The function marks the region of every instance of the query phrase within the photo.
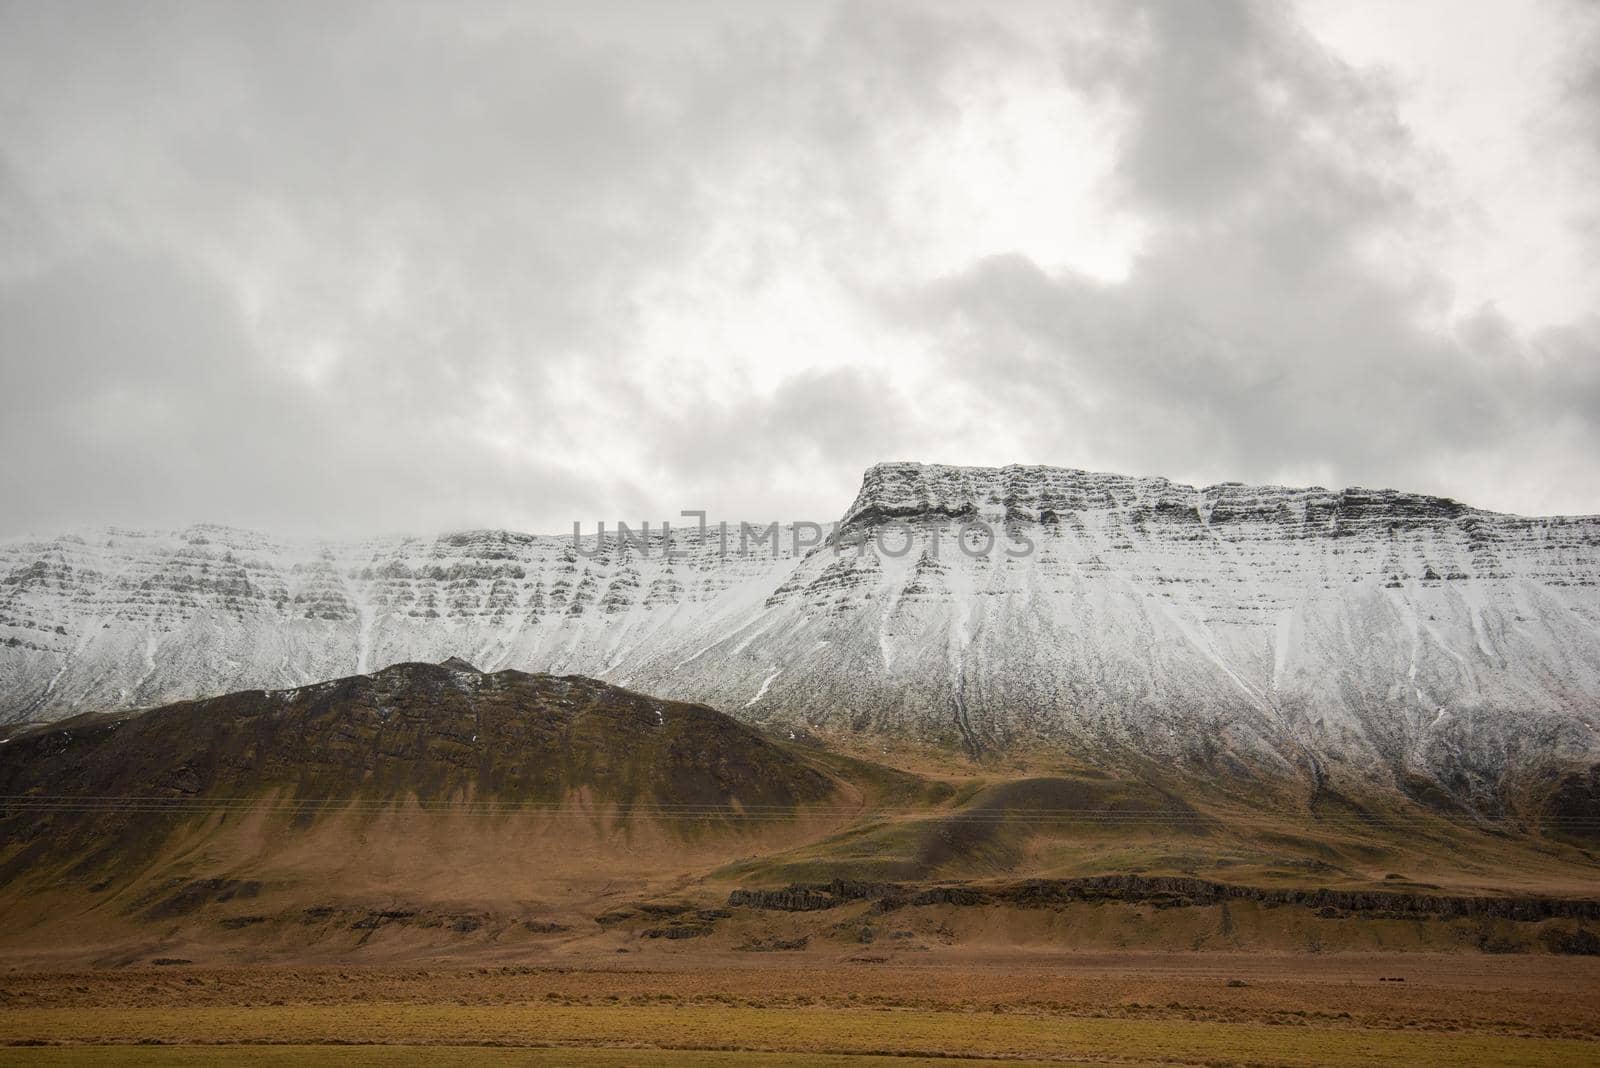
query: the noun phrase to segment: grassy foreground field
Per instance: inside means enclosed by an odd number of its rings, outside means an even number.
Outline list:
[[[132,969],[113,972],[11,973],[0,982],[0,1064],[402,1064],[420,1058],[446,1065],[894,1064],[945,1063],[1189,1065],[1560,1065],[1600,1063],[1600,962],[1538,958],[1353,956],[1326,958],[1148,954],[1129,957],[1039,960],[1025,966],[975,961],[921,967],[849,965],[651,969]]]
[[[89,1039],[89,1048],[55,1051],[65,1064],[82,1063],[86,1056],[129,1053],[92,1045],[112,1035],[159,1036],[164,1042],[203,1041],[255,1046],[255,1057],[287,1064],[292,1051],[260,1048],[280,1041],[304,1048],[344,1031],[353,1042],[448,1045],[643,1046],[620,1060],[586,1056],[580,1063],[700,1063],[707,1051],[737,1052],[742,1063],[807,1064],[814,1055],[881,1056],[977,1059],[996,1054],[1010,1062],[1123,1063],[1155,1065],[1222,1062],[1261,1065],[1408,1065],[1457,1063],[1483,1065],[1550,1065],[1595,1063],[1600,1047],[1592,1042],[1493,1035],[1395,1032],[1172,1020],[1023,1019],[969,1012],[941,1013],[910,1010],[793,1010],[609,1007],[527,1008],[427,1007],[340,1007],[317,1010],[276,1008],[183,1011],[119,1010],[104,1014],[86,1031],[81,1020],[35,1017],[29,1030],[55,1040]],[[457,1050],[453,1053],[465,1064],[516,1061],[503,1049]],[[341,1047],[338,1060],[361,1064],[376,1051]],[[574,1049],[565,1048],[545,1063],[574,1063]],[[165,1049],[148,1063],[172,1063],[172,1049]]]
[[[333,1064],[355,1068],[380,1068],[425,1063],[451,1068],[565,1068],[677,1068],[755,1065],[767,1068],[913,1068],[917,1066],[950,1066],[950,1059],[891,1056],[818,1055],[814,1054],[557,1048],[518,1050],[410,1046],[371,1048],[316,1046],[286,1046],[218,1049],[126,1047],[83,1047],[66,1050],[0,1050],[0,1066],[21,1065],[171,1065],[181,1067],[219,1065],[267,1066]],[[1090,1062],[963,1059],[960,1064],[974,1068],[1027,1068],[1034,1065],[1068,1066]]]

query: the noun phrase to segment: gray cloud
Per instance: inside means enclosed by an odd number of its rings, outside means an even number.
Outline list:
[[[1051,274],[1018,255],[991,258],[891,301],[897,313],[943,344],[949,367],[1024,415],[1031,445],[1040,455],[1088,453],[1115,467],[1196,477],[1402,485],[1460,495],[1478,504],[1494,494],[1474,485],[1484,466],[1522,449],[1529,469],[1551,454],[1600,444],[1595,388],[1600,332],[1595,321],[1524,336],[1490,308],[1442,333],[1423,324],[1442,279],[1387,272],[1374,251],[1419,221],[1420,211],[1402,180],[1414,154],[1384,79],[1353,70],[1317,46],[1276,5],[1143,4],[1129,18],[1143,38],[1134,61],[1085,63],[1069,54],[1067,73],[1095,91],[1115,94],[1134,116],[1118,157],[1121,193],[1135,209],[1162,220],[1125,281],[1107,284],[1067,273]],[[1600,501],[1600,472],[1585,463],[1563,500]],[[1572,478],[1565,466],[1543,477]]]
[[[1066,463],[1199,478],[1298,476],[1436,488],[1494,505],[1527,465],[1594,443],[1596,324],[1581,322],[1531,335],[1490,309],[1446,331],[1424,321],[1445,281],[1385,264],[1382,243],[1427,223],[1412,191],[1424,166],[1396,112],[1390,80],[1330,56],[1275,5],[1010,8],[882,4],[813,7],[588,5],[581,15],[535,5],[9,5],[0,7],[0,391],[0,534],[82,523],[228,521],[281,530],[350,532],[493,524],[560,531],[575,517],[671,516],[684,506],[730,515],[832,518],[850,499],[860,467],[884,458]],[[1121,116],[1107,199],[1146,233],[1125,281],[1105,281],[1036,262],[946,218],[936,222],[972,250],[954,272],[904,175],[986,121],[980,102],[1018,92],[1015,71]],[[1595,464],[1570,461],[1565,500],[1600,500]]]
[[[0,402],[0,446],[9,462],[0,467],[0,494],[19,515],[47,515],[62,523],[122,522],[156,524],[206,520],[220,511],[235,521],[294,531],[391,529],[410,520],[469,526],[498,519],[498,510],[469,504],[553,492],[595,508],[604,502],[605,482],[592,485],[540,464],[480,454],[463,463],[461,443],[443,404],[428,407],[396,403],[396,391],[377,390],[382,401],[296,388],[261,362],[233,300],[210,277],[177,259],[101,250],[0,291],[0,350],[49,354],[49,359],[8,361]]]

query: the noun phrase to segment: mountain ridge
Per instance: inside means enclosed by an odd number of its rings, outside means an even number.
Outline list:
[[[1231,480],[1202,485],[1182,483],[1159,476],[1136,476],[1049,465],[1012,464],[999,467],[936,464],[908,461],[888,461],[871,465],[864,474],[862,487],[842,521],[848,525],[863,508],[885,504],[885,499],[905,492],[906,487],[946,486],[991,488],[997,480],[1009,486],[1041,485],[1062,492],[1117,494],[1130,498],[1157,495],[1176,504],[1191,496],[1203,518],[1218,500],[1282,497],[1286,499],[1340,499],[1377,500],[1453,514],[1468,514],[1539,521],[1600,519],[1600,514],[1531,517],[1473,507],[1449,497],[1356,485],[1336,490],[1317,485],[1297,486],[1269,483],[1255,484]]]
[[[1529,782],[1543,789],[1600,762],[1600,516],[1521,518],[1405,491],[1184,484],[1054,467],[969,468],[899,462],[874,465],[826,544],[805,524],[758,528],[765,539],[744,544],[739,530],[675,528],[669,556],[659,527],[634,540],[474,531],[424,538],[292,543],[223,527],[0,543],[0,718],[45,720],[87,709],[127,708],[236,689],[297,685],[401,662],[461,656],[476,664],[582,674],[720,708],[771,728],[904,734],[980,749],[1045,738],[1109,759],[1157,759],[1217,772],[1373,781],[1471,806],[1504,809]]]

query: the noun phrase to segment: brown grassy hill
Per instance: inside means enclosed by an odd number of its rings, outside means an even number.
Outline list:
[[[1053,751],[985,757],[848,740],[777,742],[707,707],[663,701],[584,678],[480,671],[452,662],[410,665],[283,692],[252,691],[119,716],[85,716],[0,743],[0,958],[34,961],[418,959],[444,954],[561,961],[613,953],[855,952],[879,931],[901,952],[1058,944],[1079,946],[1520,948],[1578,944],[1595,907],[1565,903],[1595,897],[1600,866],[1581,845],[1542,836],[1536,827],[1476,823],[1422,807],[1399,795],[1355,801],[1248,782],[1201,783],[1159,768],[1106,768]]]
[[[456,660],[440,665],[407,663],[379,672],[286,691],[249,691],[117,717],[87,717],[13,739],[0,768],[0,789],[10,796],[51,788],[61,794],[108,798],[134,794],[200,798],[281,790],[291,798],[312,801],[347,798],[444,800],[468,791],[477,798],[554,803],[581,789],[618,804],[694,805],[717,811],[815,801],[830,791],[829,781],[757,732],[709,708],[656,699],[579,676],[560,677],[508,671],[485,675]]]
[[[412,664],[290,691],[251,691],[118,716],[89,716],[9,738],[0,752],[0,899],[8,899],[6,927],[51,927],[68,914],[110,928],[177,920],[212,906],[304,907],[362,914],[427,904],[466,916],[508,906],[541,914],[545,901],[583,901],[611,886],[652,887],[657,879],[791,840],[811,808],[835,798],[837,780],[749,728],[707,707],[663,701],[580,677],[478,672],[457,661],[440,665]]]

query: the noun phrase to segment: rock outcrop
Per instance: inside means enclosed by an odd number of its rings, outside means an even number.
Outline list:
[[[1159,908],[1207,906],[1231,900],[1254,901],[1271,907],[1295,906],[1332,914],[1352,914],[1382,918],[1485,918],[1534,923],[1549,919],[1600,920],[1600,899],[1535,896],[1469,896],[1396,891],[1275,888],[1227,884],[1196,878],[1122,874],[1064,879],[1036,879],[992,886],[958,885],[913,886],[890,883],[866,883],[841,880],[816,884],[796,884],[778,889],[734,890],[728,898],[729,907],[794,912],[829,910],[862,900],[871,901],[877,911],[890,912],[903,908],[948,905],[967,907],[995,905],[1029,908],[1056,907],[1079,902],[1112,901],[1143,903]]]

